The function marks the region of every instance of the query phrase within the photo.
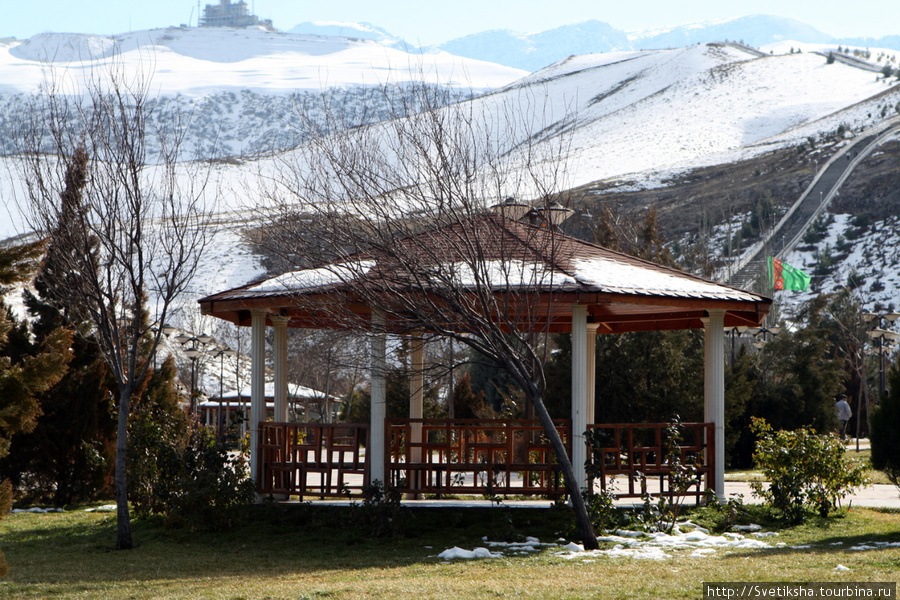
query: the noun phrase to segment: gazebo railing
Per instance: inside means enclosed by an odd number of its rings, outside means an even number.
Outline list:
[[[705,489],[715,489],[715,428],[713,423],[682,423],[678,425],[679,439],[667,444],[669,423],[601,424],[589,425],[590,436],[599,443],[588,449],[588,472],[593,474],[589,482],[589,488],[606,490],[609,486],[614,496],[626,498],[639,497],[643,494],[642,483],[646,486],[646,491],[653,495],[671,495],[678,492],[674,480],[673,465],[667,461],[667,445],[684,466],[690,464],[697,477],[697,482],[684,491],[695,496],[699,501]],[[644,475],[643,481],[635,475],[639,473]]]
[[[393,419],[386,421],[385,473],[389,484],[406,494],[451,495],[536,495],[558,498],[566,493],[555,453],[537,421],[513,420]],[[261,422],[257,488],[260,493],[301,497],[359,497],[369,482],[369,466],[365,445],[370,436],[368,424],[335,425]],[[642,472],[649,494],[673,494],[672,466],[666,463],[666,439],[668,424],[590,424],[591,436],[600,443],[588,451],[588,473],[594,475],[588,483],[591,489],[610,489],[617,497],[636,498],[642,495],[641,482],[633,476]],[[715,488],[714,447],[714,426],[710,423],[681,423],[680,438],[672,447],[683,464],[692,463],[700,480],[687,491],[699,500],[705,488]],[[571,426],[568,420],[557,420],[556,426],[571,456]]]
[[[359,496],[368,482],[368,469],[364,448],[370,426],[362,424],[313,424],[265,422],[260,424],[259,460],[258,471],[260,475],[257,487],[260,493],[277,495],[316,496],[320,498],[340,496]]]
[[[526,420],[397,419],[387,421],[387,438],[386,469],[392,486],[407,494],[432,494],[438,497],[448,494],[510,495],[537,495],[557,497],[565,493],[554,451],[539,422]],[[554,423],[570,454],[571,452],[570,422],[559,420]]]

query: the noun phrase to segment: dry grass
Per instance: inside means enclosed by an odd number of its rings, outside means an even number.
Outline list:
[[[255,600],[332,598],[336,599],[389,598],[423,600],[510,598],[559,599],[590,598],[698,598],[702,581],[894,581],[900,566],[900,548],[853,552],[849,547],[866,541],[900,542],[900,513],[857,509],[842,517],[781,531],[779,538],[788,547],[728,552],[721,550],[708,558],[688,558],[689,550],[664,561],[618,559],[564,560],[551,548],[538,555],[446,563],[435,556],[453,545],[470,548],[481,545],[480,536],[517,532],[550,541],[562,523],[557,514],[544,510],[515,511],[512,526],[499,510],[467,514],[464,510],[418,513],[406,520],[406,538],[365,539],[345,511],[297,510],[255,510],[250,521],[231,533],[195,533],[166,529],[157,521],[136,523],[135,537],[140,546],[128,552],[111,551],[114,523],[111,516],[77,511],[60,514],[16,514],[1,523],[3,545],[12,573],[0,583],[0,598],[119,599],[129,598]],[[834,571],[838,563],[850,567],[850,571]]]

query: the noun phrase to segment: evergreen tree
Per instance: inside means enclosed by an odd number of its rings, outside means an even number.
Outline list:
[[[0,303],[0,460],[8,454],[13,436],[33,429],[40,414],[38,396],[56,383],[65,372],[71,356],[69,348],[72,340],[71,332],[63,328],[55,329],[32,354],[9,353],[8,338],[15,324],[4,304]],[[27,279],[42,249],[41,243],[0,250],[0,296],[8,291],[7,286]],[[0,519],[8,512],[12,498],[12,485],[5,479],[0,482]],[[8,573],[8,567],[0,551],[0,577]]]
[[[391,419],[404,419],[409,417],[410,385],[410,371],[405,368],[396,366],[387,370],[385,375],[386,393],[386,418]],[[370,423],[371,395],[369,390],[355,390],[348,395],[341,413],[341,421],[351,423]],[[438,387],[426,385],[423,401],[424,418],[438,418],[446,415],[444,410],[438,401]]]
[[[896,487],[900,488],[900,354],[897,361],[891,368],[889,372],[889,393],[883,397],[881,404],[872,412],[872,421],[870,437],[871,445],[871,461],[874,468],[884,471]]]
[[[504,412],[504,407],[508,409],[511,404],[515,404],[515,398],[520,390],[508,372],[495,362],[473,350],[470,354],[469,376],[472,389],[484,394],[485,405],[498,414]]]
[[[764,418],[776,430],[814,429],[820,433],[834,430],[833,398],[843,390],[847,374],[844,361],[834,357],[837,353],[829,308],[829,296],[818,296],[806,304],[798,314],[796,321],[803,325],[794,329],[783,327],[780,333],[765,344],[759,352],[751,353],[737,361],[732,376],[735,382],[735,397],[742,396],[744,387],[749,385],[752,391],[742,414],[729,415],[729,422],[738,436],[731,461],[732,467],[743,468],[751,467],[756,438],[750,431],[752,417]]]
[[[66,173],[66,186],[61,195],[62,209],[57,227],[50,237],[44,258],[34,282],[36,294],[25,292],[25,302],[32,318],[30,330],[18,339],[24,351],[33,354],[38,346],[57,330],[71,324],[80,332],[71,342],[73,359],[66,374],[58,384],[42,393],[40,399],[43,412],[32,431],[16,438],[11,454],[2,464],[2,469],[22,491],[23,498],[33,502],[50,503],[58,506],[93,499],[110,491],[114,461],[116,428],[114,392],[115,385],[80,306],[73,305],[65,291],[76,275],[66,268],[64,252],[54,240],[58,230],[75,228],[81,207],[81,192],[87,176],[88,157],[83,148],[78,148]],[[85,250],[96,266],[97,240],[87,234],[84,238]]]
[[[189,442],[190,431],[188,414],[180,407],[180,398],[174,384],[176,373],[174,359],[170,356],[150,377],[146,388],[136,400],[129,418],[127,454],[129,497],[137,513],[144,514],[164,512],[163,499],[154,492],[168,462],[181,453]]]
[[[454,413],[456,418],[463,419],[469,419],[484,418],[490,411],[485,402],[485,395],[482,389],[477,392],[472,389],[471,377],[470,373],[466,372],[457,378],[454,388],[452,401],[454,405]]]

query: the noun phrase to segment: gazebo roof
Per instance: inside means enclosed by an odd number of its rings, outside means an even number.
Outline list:
[[[652,330],[701,328],[707,310],[725,309],[725,327],[758,325],[769,310],[772,301],[763,296],[640,259],[556,232],[492,214],[433,228],[396,240],[395,253],[352,254],[330,264],[288,272],[200,299],[202,312],[240,324],[249,324],[249,309],[261,308],[290,317],[291,327],[340,327],[327,317],[332,312],[315,309],[325,303],[339,303],[364,320],[371,312],[354,290],[364,283],[390,282],[391,290],[401,290],[405,279],[415,278],[421,291],[421,267],[425,265],[440,273],[440,282],[447,282],[447,273],[461,290],[490,287],[494,294],[533,293],[543,301],[542,311],[530,311],[546,315],[538,326],[555,331],[568,331],[571,326],[571,304],[587,304],[589,320],[598,324],[598,333]],[[416,265],[415,273],[403,265]]]

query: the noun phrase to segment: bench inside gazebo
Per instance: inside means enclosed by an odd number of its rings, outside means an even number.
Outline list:
[[[375,253],[351,255],[316,268],[300,269],[200,299],[202,312],[251,329],[251,407],[265,404],[266,328],[274,329],[275,421],[251,420],[251,473],[260,494],[306,499],[360,495],[367,484],[379,481],[408,494],[442,496],[464,494],[557,497],[566,494],[556,454],[540,421],[524,420],[423,419],[424,357],[422,337],[430,333],[409,314],[410,293],[393,304],[383,298],[401,288],[382,283],[389,277],[408,282],[409,273]],[[454,249],[480,243],[478,260],[489,264],[484,273],[503,273],[502,281],[488,282],[490,296],[506,300],[495,304],[489,318],[547,333],[568,332],[572,337],[572,419],[553,422],[570,458],[579,489],[602,487],[617,477],[617,495],[635,497],[642,492],[631,476],[639,471],[656,484],[656,493],[669,493],[671,481],[666,460],[668,423],[597,424],[594,418],[595,336],[644,331],[703,329],[705,339],[704,394],[704,423],[683,423],[676,450],[683,462],[693,461],[705,480],[692,491],[699,495],[708,488],[723,497],[725,328],[760,325],[772,303],[768,298],[609,250],[545,227],[531,225],[491,213],[469,220],[438,226],[397,242],[407,248],[439,248],[435,254],[417,255],[413,263],[461,260]],[[287,328],[358,328],[370,335],[371,415],[369,424],[287,423]],[[413,376],[409,418],[386,419],[385,396],[386,338],[391,335],[411,336]],[[462,295],[483,293],[465,286],[485,285],[456,268]],[[601,430],[590,437],[603,442],[590,451],[584,435],[590,430]],[[484,265],[468,263],[467,270],[477,271]],[[363,293],[367,284],[377,280],[380,284]],[[252,416],[265,412],[251,408]]]

